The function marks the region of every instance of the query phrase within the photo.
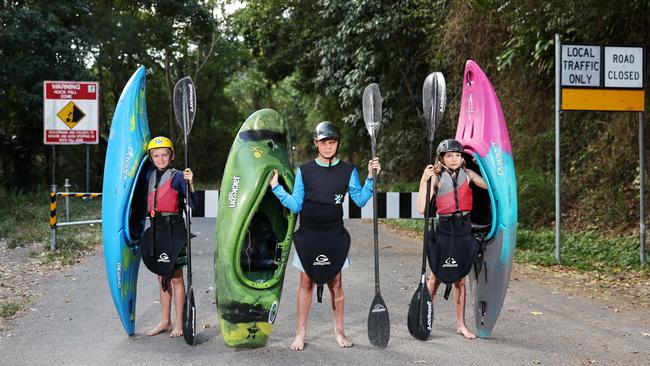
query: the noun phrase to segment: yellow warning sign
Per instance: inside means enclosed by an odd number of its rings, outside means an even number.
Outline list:
[[[73,102],[70,102],[58,112],[57,115],[62,121],[72,129],[73,128],[85,117],[85,113]]]

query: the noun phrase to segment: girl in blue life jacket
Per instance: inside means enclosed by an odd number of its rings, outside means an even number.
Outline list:
[[[161,310],[162,315],[160,323],[146,333],[151,336],[169,331],[172,338],[183,336],[182,321],[182,315],[185,298],[185,290],[182,266],[187,265],[185,221],[182,216],[187,195],[185,181],[189,182],[190,200],[194,204],[193,172],[188,168],[181,172],[171,167],[171,163],[174,158],[174,149],[171,140],[166,137],[159,136],[152,139],[148,144],[148,153],[153,167],[147,174],[148,189],[147,202],[147,211],[151,226],[145,231],[142,241],[142,259],[148,269],[158,275]],[[175,323],[171,322],[171,306],[173,296],[175,307]]]
[[[472,208],[472,192],[469,184],[472,183],[480,188],[487,189],[487,185],[481,176],[470,169],[466,169],[463,157],[464,148],[457,140],[448,139],[441,142],[437,149],[437,158],[435,164],[426,167],[421,177],[417,201],[417,211],[424,214],[426,199],[427,182],[431,179],[430,200],[435,196],[435,201],[430,205],[437,208],[435,234],[430,231],[427,251],[429,264],[433,273],[429,279],[427,285],[434,301],[440,283],[454,284],[454,297],[456,313],[457,332],[470,340],[477,337],[468,330],[465,321],[465,310],[466,296],[465,277],[470,270],[480,246],[471,233],[471,224],[469,214]],[[445,298],[449,295],[446,291]]]
[[[281,203],[295,213],[300,213],[300,227],[294,234],[293,238],[297,255],[294,259],[293,265],[301,270],[299,287],[297,297],[297,322],[295,339],[290,346],[290,350],[299,351],[304,349],[308,314],[311,306],[314,285],[317,285],[317,301],[321,302],[323,285],[327,284],[330,291],[334,322],[334,331],[337,344],[341,347],[352,347],[353,343],[346,336],[344,330],[344,297],[341,270],[350,264],[347,256],[351,240],[349,234],[343,225],[343,200],[347,191],[357,206],[363,207],[373,194],[372,169],[381,170],[379,158],[368,161],[368,175],[362,187],[355,166],[339,159],[337,155],[341,135],[332,122],[325,121],[316,125],[313,142],[318,151],[317,158],[297,168],[293,192],[289,195],[278,182],[278,172],[275,171],[269,184]]]

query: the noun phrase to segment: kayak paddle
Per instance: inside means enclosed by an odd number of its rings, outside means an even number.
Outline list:
[[[378,236],[377,203],[376,189],[377,185],[376,176],[377,178],[376,170],[372,169],[372,177],[374,185],[373,194],[373,210],[374,244],[375,295],[369,310],[368,323],[368,335],[370,343],[379,348],[383,349],[387,347],[390,336],[390,326],[388,310],[384,301],[380,293],[379,274],[379,257]],[[382,113],[382,100],[379,87],[376,83],[372,83],[365,88],[363,96],[363,116],[366,127],[371,139],[372,158],[376,158],[376,140],[380,129]]]
[[[431,177],[427,182],[424,219],[423,252],[420,282],[410,302],[407,323],[410,334],[417,339],[422,340],[427,340],[431,333],[433,317],[433,307],[432,298],[426,284],[426,270],[427,248],[428,238],[429,234],[428,229],[429,221]],[[446,91],[445,80],[441,72],[435,72],[428,75],[423,86],[423,111],[426,124],[429,132],[428,137],[429,148],[428,155],[428,165],[432,164],[433,146],[435,131],[441,120],[445,109],[446,97]]]
[[[185,168],[189,166],[188,159],[188,139],[195,115],[196,109],[196,97],[194,83],[190,77],[184,77],[177,82],[174,88],[173,101],[173,105],[176,119],[183,131],[184,139],[184,152]],[[196,326],[196,310],[192,284],[191,253],[191,242],[190,221],[191,211],[189,201],[189,183],[186,179],[185,184],[186,191],[185,208],[185,214],[187,239],[187,285],[185,301],[183,309],[183,335],[187,344],[191,345],[195,345]]]

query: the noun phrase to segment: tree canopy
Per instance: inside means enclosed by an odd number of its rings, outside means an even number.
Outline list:
[[[383,123],[378,150],[383,165],[382,184],[385,188],[413,189],[428,158],[420,96],[423,79],[432,71],[442,71],[447,81],[448,106],[436,140],[452,136],[456,124],[463,69],[466,59],[476,59],[490,78],[500,98],[509,127],[517,170],[521,220],[524,225],[549,225],[553,217],[553,185],[554,33],[560,34],[563,42],[647,46],[650,27],[650,3],[646,0],[627,0],[615,2],[564,0],[474,0],[470,1],[428,0],[285,0],[199,0],[73,1],[0,0],[0,74],[0,186],[12,190],[29,190],[50,184],[50,148],[42,144],[42,86],[44,80],[98,80],[100,85],[100,144],[91,148],[92,190],[100,189],[106,140],[116,102],[127,80],[140,64],[147,67],[147,104],[152,134],[170,135],[182,152],[181,134],[173,118],[171,95],[175,81],[188,74],[195,80],[199,108],[191,137],[191,165],[207,187],[217,188],[234,134],[247,116],[259,108],[274,108],[287,119],[297,164],[314,156],[310,132],[317,122],[331,119],[344,131],[340,154],[362,167],[370,155],[370,144],[362,121],[361,100],[364,87],[373,82],[379,83],[384,100]],[[638,216],[638,170],[636,116],[621,113],[575,112],[563,114],[562,135],[563,204],[567,220],[574,225],[624,227]],[[68,176],[80,185],[83,180],[83,146],[58,147],[57,182]],[[606,199],[609,209],[600,208]]]

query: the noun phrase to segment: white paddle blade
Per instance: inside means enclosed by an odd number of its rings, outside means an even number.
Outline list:
[[[430,141],[433,141],[433,137],[436,129],[442,119],[446,105],[446,85],[444,77],[441,72],[434,72],[429,74],[425,80],[422,93],[423,103],[423,110],[425,119],[429,133]]]
[[[194,83],[190,77],[184,77],[177,82],[174,88],[173,101],[174,112],[176,119],[185,135],[189,135],[194,119],[196,111],[196,96]]]
[[[368,132],[372,139],[375,141],[379,133],[382,115],[382,99],[378,84],[372,83],[365,88],[363,95],[363,101],[362,101],[364,121]]]

